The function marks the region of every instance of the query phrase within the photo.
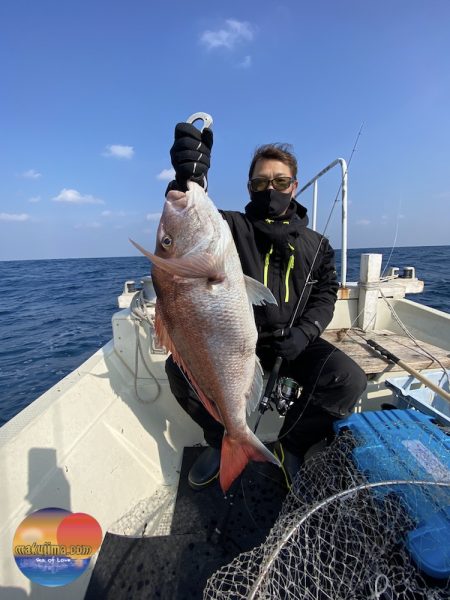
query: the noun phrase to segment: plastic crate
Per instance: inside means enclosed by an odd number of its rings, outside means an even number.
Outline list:
[[[352,432],[355,442],[353,453],[353,460],[357,468],[371,483],[387,481],[425,481],[450,483],[450,438],[432,422],[432,418],[414,410],[387,410],[352,415],[335,423],[335,430],[339,433],[344,427]],[[406,535],[406,546],[413,560],[422,571],[435,578],[445,579],[450,577],[450,487],[398,485],[390,487],[376,488],[376,494],[397,494],[409,516],[416,524],[415,528]]]

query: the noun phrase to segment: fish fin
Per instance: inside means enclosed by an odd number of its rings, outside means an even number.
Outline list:
[[[207,253],[199,254],[192,256],[187,256],[176,258],[163,258],[152,253],[146,250],[139,244],[130,239],[131,243],[151,261],[154,265],[175,277],[191,279],[194,278],[206,278],[215,283],[219,283],[225,279],[225,275],[222,262],[217,260],[217,257]]]
[[[209,282],[219,283],[225,280],[226,276],[223,268],[223,264],[210,254],[205,253],[194,256],[185,256],[181,258],[163,259],[156,257],[157,261],[153,263],[175,276],[188,279],[197,278],[206,278]]]
[[[217,245],[214,251],[215,256],[220,257],[222,264],[228,248],[230,244],[234,244],[230,228],[227,222],[221,217],[218,224],[219,228],[219,233]]]
[[[165,347],[167,351],[172,352],[173,343],[168,333],[163,321],[160,310],[159,305],[159,301],[157,298],[155,308],[155,329],[156,335],[158,339],[159,344]]]
[[[130,238],[129,237],[129,241],[142,253],[143,253],[151,262],[154,255],[145,249],[139,244]]]
[[[267,461],[280,466],[280,462],[278,460],[249,429],[244,440],[233,438],[226,433],[222,442],[220,473],[220,485],[224,493],[227,491],[233,482],[242,472],[250,460],[262,462]]]
[[[157,299],[155,310],[155,330],[159,341],[168,351],[172,353],[173,359],[178,366],[183,370],[192,385],[200,400],[206,409],[218,422],[222,422],[222,421],[216,406],[202,391],[191,374],[187,366],[181,356],[178,352],[169,334],[168,333],[159,309]]]
[[[246,286],[247,293],[250,303],[256,305],[263,305],[264,303],[271,304],[277,304],[276,300],[269,288],[268,288],[263,284],[256,280],[244,274],[244,278]]]
[[[206,409],[217,422],[224,424],[219,413],[217,407],[214,402],[209,399],[203,392],[196,382],[194,378],[190,375],[189,371],[184,367],[184,369],[188,377],[191,382],[193,387],[199,398],[199,399]]]
[[[247,402],[246,406],[247,414],[250,415],[258,406],[260,400],[263,387],[263,370],[260,364],[259,358],[256,356],[255,365],[255,370],[253,379],[252,384],[248,393],[247,394]]]

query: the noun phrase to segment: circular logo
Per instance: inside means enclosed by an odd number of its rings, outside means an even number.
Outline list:
[[[56,587],[65,585],[75,580],[87,569],[91,557],[96,553],[102,542],[102,533],[100,525],[93,517],[85,513],[72,513],[65,509],[50,507],[33,512],[22,521],[16,530],[13,541],[13,552],[16,563],[22,573],[32,581],[41,585],[49,587]]]

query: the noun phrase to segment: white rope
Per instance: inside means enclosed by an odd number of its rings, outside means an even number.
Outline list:
[[[447,370],[442,362],[434,355],[429,351],[421,346],[417,340],[401,320],[394,308],[380,288],[380,293],[382,297],[388,306],[391,313],[394,319],[404,332],[407,336],[417,347],[424,355],[430,358],[438,364],[441,368],[445,377],[450,389],[450,381],[449,376]]]
[[[140,326],[145,330],[144,322],[150,327],[149,338],[154,330],[154,324],[147,310],[143,290],[139,290],[133,297],[130,306],[130,313],[135,323],[135,356],[134,383],[134,388],[137,399],[144,404],[153,404],[161,393],[161,385],[147,364],[141,344],[140,335]],[[154,398],[145,400],[141,396],[138,391],[137,382],[138,378],[139,358],[140,354],[142,363],[149,376],[155,382],[157,391]]]

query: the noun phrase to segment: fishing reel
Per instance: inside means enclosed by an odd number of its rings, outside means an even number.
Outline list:
[[[275,389],[272,394],[272,400],[275,405],[278,412],[281,416],[285,415],[294,402],[298,397],[300,388],[299,384],[293,379],[288,377],[280,377],[277,382]]]
[[[299,395],[300,387],[298,383],[294,379],[287,377],[279,377],[271,396],[271,401],[275,406],[278,412],[281,416],[285,416],[287,412]]]

